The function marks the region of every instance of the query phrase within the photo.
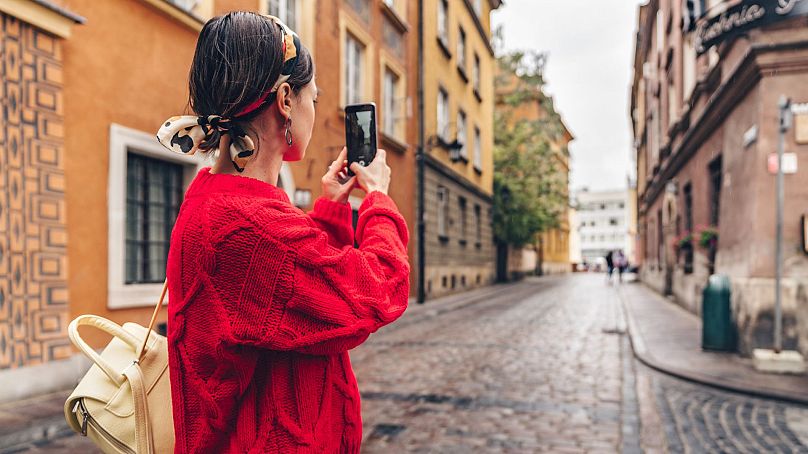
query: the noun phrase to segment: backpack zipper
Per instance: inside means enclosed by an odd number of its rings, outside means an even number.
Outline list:
[[[92,417],[84,405],[83,398],[79,398],[73,408],[74,415],[78,412],[82,415],[81,430],[81,436],[87,436],[87,429],[88,425],[94,429],[102,438],[120,450],[128,454],[136,454],[134,450],[133,450],[110,434],[97,423]]]

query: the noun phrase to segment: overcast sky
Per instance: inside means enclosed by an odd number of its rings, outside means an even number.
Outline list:
[[[555,105],[576,139],[571,145],[572,163],[571,188],[576,189],[586,186],[593,190],[625,188],[627,174],[633,175],[632,140],[628,108],[637,7],[643,0],[505,0],[504,5],[492,15],[492,27],[504,25],[505,50],[534,49],[548,52],[549,56],[545,73],[547,83],[546,92],[554,97]]]

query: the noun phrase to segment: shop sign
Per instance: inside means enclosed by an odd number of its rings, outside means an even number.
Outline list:
[[[729,8],[720,15],[698,22],[696,29],[696,50],[699,55],[703,54],[713,46],[737,36],[742,33],[751,29],[771,24],[785,19],[808,14],[808,0],[744,0],[739,4]]]
[[[808,103],[801,104],[792,104],[792,112],[794,116],[795,136],[795,142],[798,144],[808,144]]]
[[[797,173],[798,166],[796,153],[784,153],[782,158],[783,174],[793,174]],[[771,153],[768,157],[768,171],[772,174],[777,174],[778,170],[778,157],[777,153]]]

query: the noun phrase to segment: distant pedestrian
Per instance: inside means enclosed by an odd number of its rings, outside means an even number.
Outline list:
[[[605,257],[607,270],[606,268],[606,277],[607,283],[611,283],[611,280],[614,267],[613,255],[613,251],[610,250]]]
[[[622,276],[628,265],[627,259],[622,250],[618,250],[614,255],[613,260],[613,266],[617,269],[618,273],[618,281],[622,283]]]

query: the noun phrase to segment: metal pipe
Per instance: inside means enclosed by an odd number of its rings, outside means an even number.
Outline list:
[[[416,157],[417,169],[417,270],[418,274],[417,291],[417,303],[421,304],[425,302],[425,223],[424,215],[425,191],[425,157],[424,84],[424,27],[423,22],[424,0],[418,0],[418,81],[417,96],[419,121],[418,126],[418,145]]]

